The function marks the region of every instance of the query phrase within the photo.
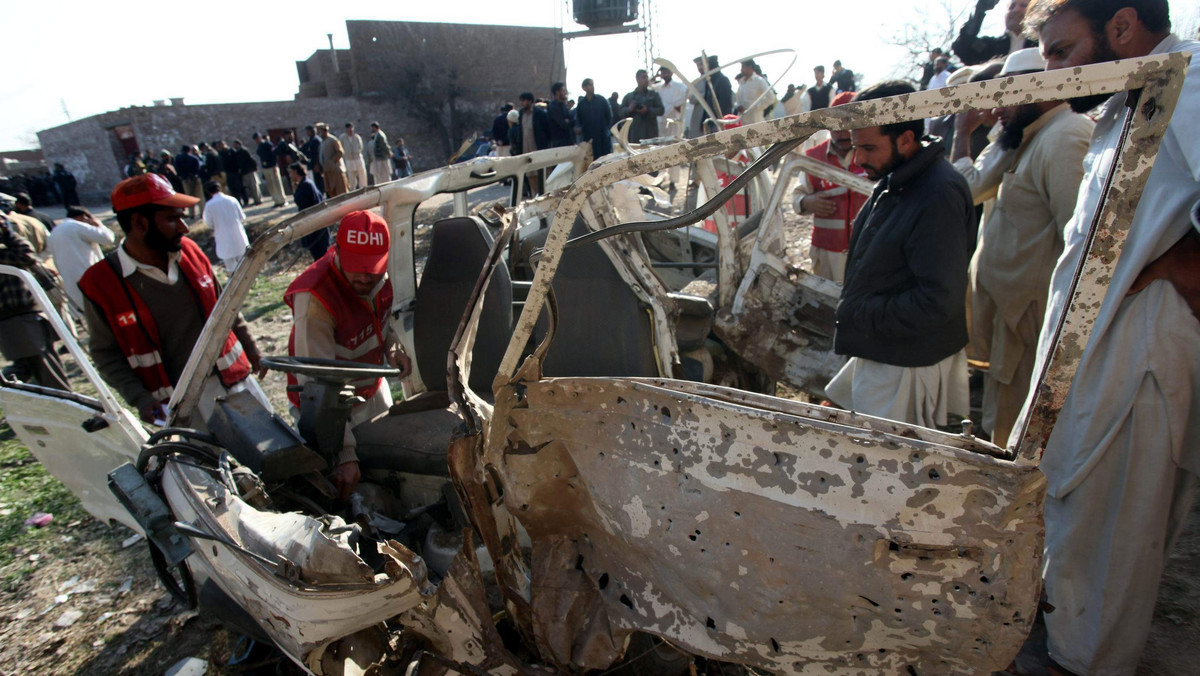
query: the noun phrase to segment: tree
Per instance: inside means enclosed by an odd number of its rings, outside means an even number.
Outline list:
[[[936,4],[924,5],[913,9],[913,19],[897,29],[889,43],[903,48],[907,54],[898,61],[892,72],[892,77],[910,80],[915,84],[919,82],[924,64],[928,61],[929,52],[936,47],[949,54],[951,44],[957,35],[960,27],[966,20],[975,4],[972,0],[940,0]]]

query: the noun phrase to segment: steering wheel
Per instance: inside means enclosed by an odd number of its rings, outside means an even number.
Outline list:
[[[263,357],[260,361],[261,365],[269,369],[300,375],[319,380],[339,382],[370,378],[398,377],[402,371],[392,366],[367,364],[353,361],[305,357],[278,356],[276,357]]]

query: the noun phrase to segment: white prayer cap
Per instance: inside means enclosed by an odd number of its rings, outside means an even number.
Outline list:
[[[1006,59],[999,75],[1003,76],[1044,71],[1046,67],[1046,63],[1042,57],[1039,48],[1026,48],[1012,53]]]

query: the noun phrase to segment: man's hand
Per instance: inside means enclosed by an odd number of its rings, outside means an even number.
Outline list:
[[[139,416],[142,421],[151,424],[164,420],[166,417],[165,407],[154,401],[150,401],[141,405],[138,410]]]
[[[800,205],[803,212],[812,214],[818,217],[826,218],[831,217],[836,213],[837,207],[837,203],[835,199],[816,195],[808,195],[801,199]]]
[[[247,351],[246,355],[251,367],[251,372],[256,375],[261,380],[265,379],[269,372],[269,369],[261,365],[261,354],[256,351]]]
[[[334,478],[334,482],[338,492],[339,500],[346,501],[356,488],[361,478],[360,467],[358,461],[350,461],[339,464],[335,472]]]
[[[977,110],[973,109],[955,114],[955,131],[956,135],[963,132],[968,135],[973,132],[990,119],[995,120],[990,110]]]
[[[401,350],[397,348],[391,351],[387,356],[387,361],[392,367],[400,369],[400,378],[404,378],[411,374],[412,370],[411,358]]]

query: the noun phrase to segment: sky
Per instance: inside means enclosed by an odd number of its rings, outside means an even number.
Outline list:
[[[129,105],[151,105],[154,100],[184,96],[186,104],[291,100],[298,87],[295,62],[328,45],[327,33],[332,33],[335,47],[347,48],[346,19],[402,20],[562,27],[565,32],[583,29],[572,21],[568,0],[454,0],[450,2],[337,2],[305,0],[269,4],[260,0],[186,2],[123,0],[119,3],[72,0],[22,2],[0,1],[0,25],[5,26],[4,51],[22,58],[10,61],[6,85],[0,93],[0,151],[36,147],[36,131]],[[868,83],[894,76],[905,62],[906,50],[893,44],[906,23],[920,32],[944,34],[954,14],[965,18],[973,0],[845,0],[837,3],[781,2],[774,0],[740,0],[734,4],[689,0],[653,0],[655,51],[692,75],[692,60],[702,49],[726,62],[748,55],[791,48],[797,61],[781,82],[810,82],[812,66],[840,60]],[[568,88],[576,96],[583,77],[594,78],[598,92],[631,91],[639,61],[640,34],[571,39],[565,42]],[[794,55],[780,54],[758,59],[768,78],[777,83]],[[1176,25],[1194,28],[1200,21],[1200,8],[1193,6],[1172,9]],[[984,21],[984,35],[1001,34],[1003,1]]]

